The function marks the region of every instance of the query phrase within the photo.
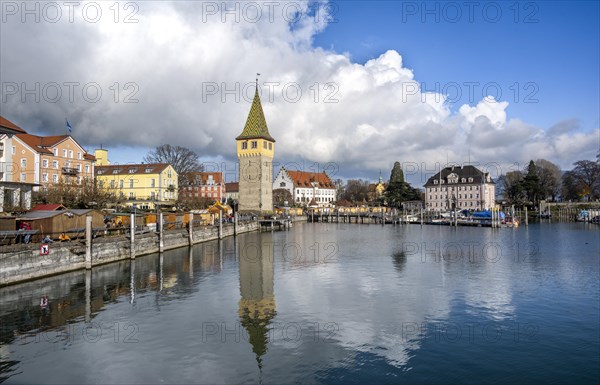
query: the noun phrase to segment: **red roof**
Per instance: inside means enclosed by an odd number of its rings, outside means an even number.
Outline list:
[[[320,173],[316,173],[300,171],[293,171],[285,170],[293,182],[295,187],[312,187],[313,181],[318,183],[317,188],[335,188],[334,184],[333,184],[328,176],[325,172]]]
[[[18,134],[15,136],[21,140],[30,147],[40,153],[52,154],[54,153],[47,148],[52,147],[56,145],[69,137],[69,135],[49,136],[40,136],[29,134]]]
[[[47,211],[51,211],[62,210],[67,209],[61,204],[39,204],[37,205],[30,210],[33,211],[42,211],[40,210]]]
[[[225,190],[230,193],[234,193],[238,192],[239,194],[239,182],[228,182],[230,183],[225,183]]]
[[[26,132],[25,130],[3,117],[1,115],[0,118],[0,132],[3,132],[2,128],[10,132],[8,133],[21,133],[25,134]]]

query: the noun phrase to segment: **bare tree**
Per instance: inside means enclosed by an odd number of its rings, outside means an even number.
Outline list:
[[[147,153],[143,160],[147,163],[166,163],[171,165],[181,177],[190,172],[194,172],[203,171],[203,167],[199,162],[199,155],[193,151],[185,147],[177,146],[172,146],[169,143],[159,146]]]
[[[561,187],[562,173],[559,167],[550,161],[543,159],[538,159],[535,163],[537,167],[537,171],[539,179],[540,188],[542,195],[546,198],[550,198],[554,201],[560,192]]]

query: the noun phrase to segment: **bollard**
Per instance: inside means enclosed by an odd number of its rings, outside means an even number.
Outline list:
[[[92,243],[91,245],[92,239],[92,216],[86,216],[86,245],[85,264],[85,268],[87,269],[91,269],[92,265]]]
[[[188,229],[189,231],[188,235],[189,237],[189,245],[192,246],[193,244],[193,223],[194,215],[193,213],[189,213]]]
[[[130,220],[130,257],[131,259],[135,259],[135,215],[131,213]]]
[[[162,253],[164,250],[164,240],[163,236],[164,232],[163,225],[163,215],[162,211],[159,215],[159,253]]]

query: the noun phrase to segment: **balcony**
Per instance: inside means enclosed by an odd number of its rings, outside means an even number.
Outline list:
[[[62,174],[65,175],[72,176],[76,176],[79,174],[79,170],[75,168],[69,167],[62,167]]]

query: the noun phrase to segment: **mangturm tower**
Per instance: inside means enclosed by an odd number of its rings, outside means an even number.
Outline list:
[[[273,210],[272,187],[272,162],[274,155],[275,140],[269,133],[258,91],[258,78],[257,86],[249,114],[242,133],[236,138],[237,146],[237,153],[239,164],[239,202],[238,211],[243,212],[253,212],[263,213]]]

